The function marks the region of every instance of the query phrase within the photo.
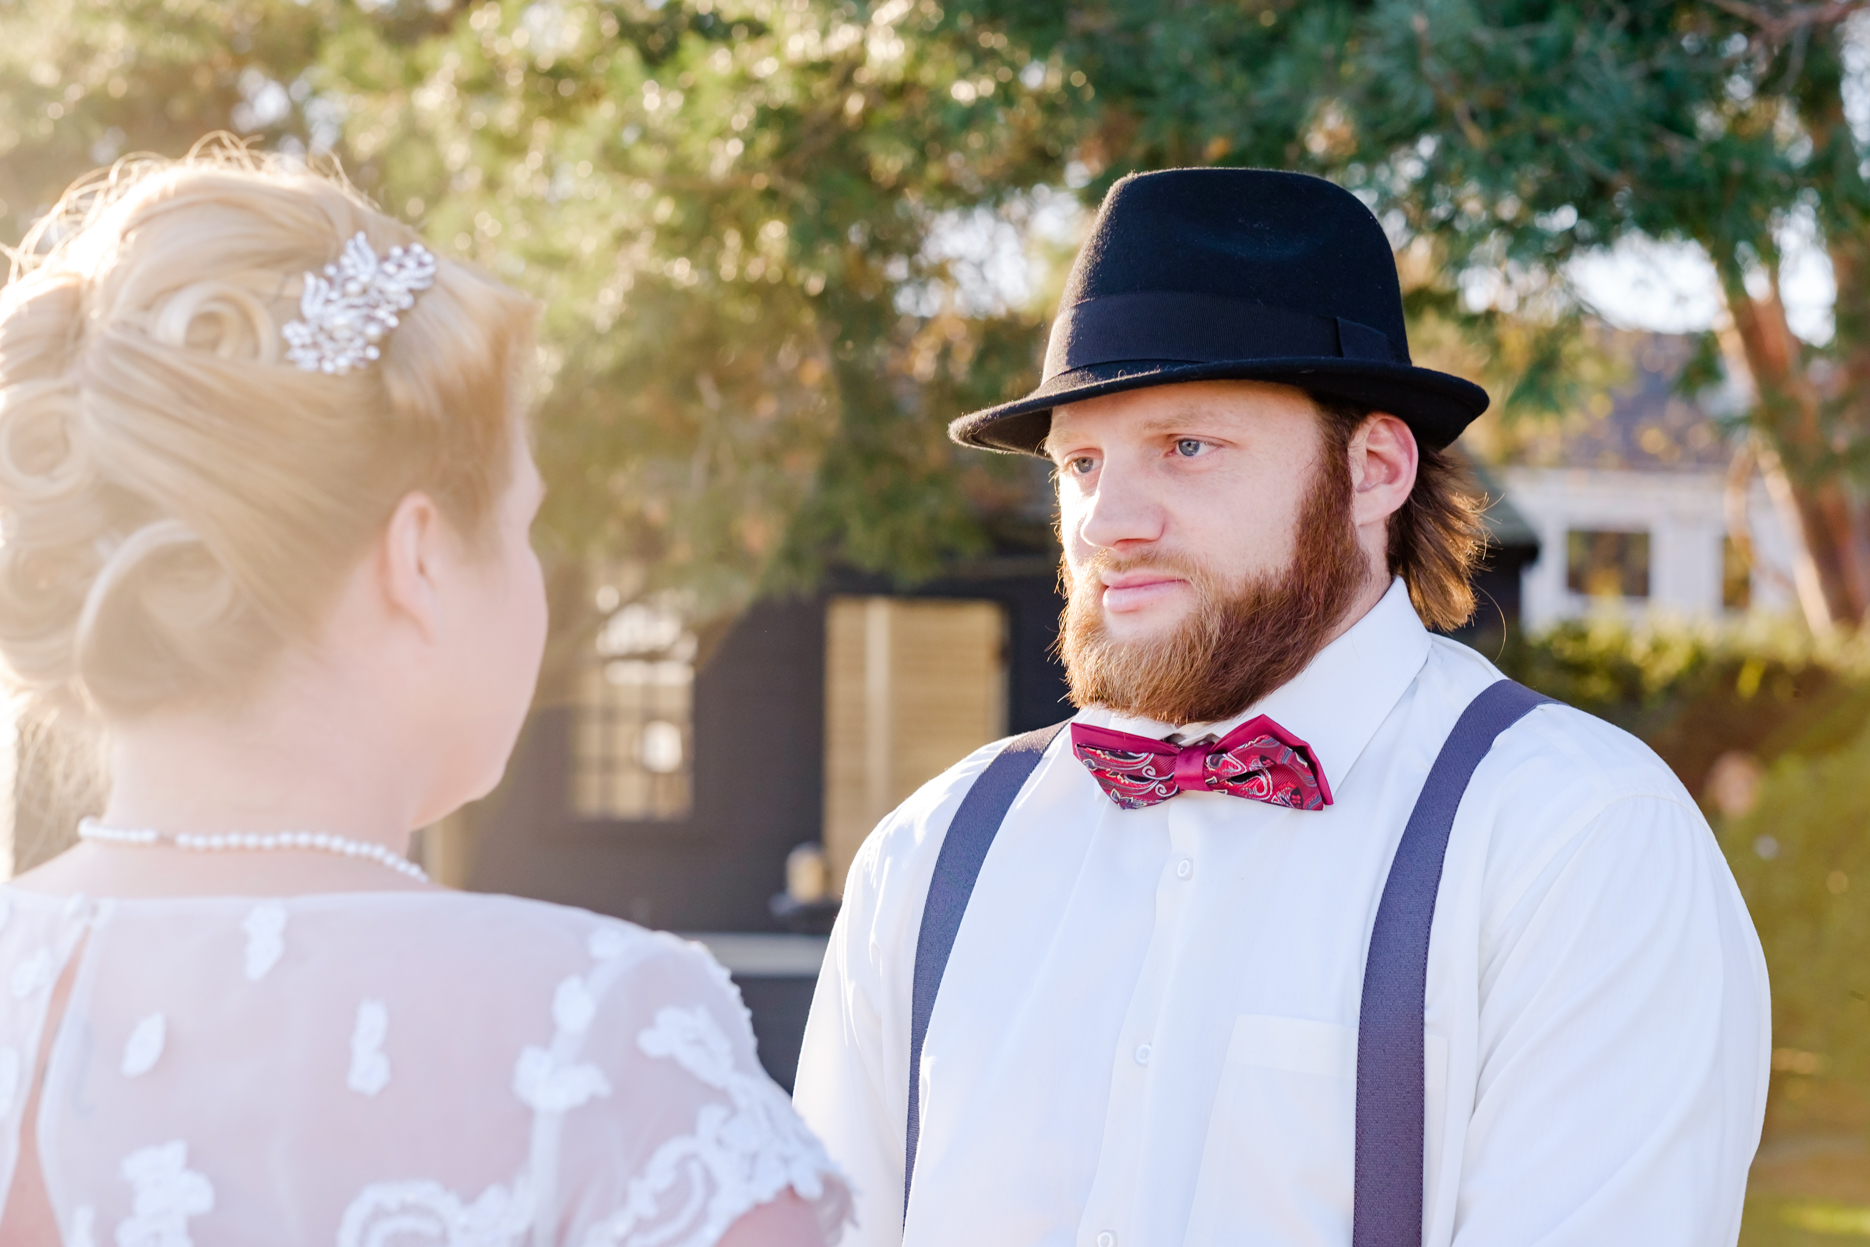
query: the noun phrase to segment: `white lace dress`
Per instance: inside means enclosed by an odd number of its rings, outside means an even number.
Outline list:
[[[790,1189],[815,1206],[832,1237],[848,1216],[849,1194],[820,1145],[757,1064],[746,1013],[724,971],[699,947],[582,911],[492,895],[394,892],[273,899],[70,900],[0,886],[0,1192],[10,1189],[23,1136],[21,1119],[43,1043],[51,1045],[37,1132],[47,1191],[67,1247],[711,1247],[738,1217]],[[54,987],[70,957],[81,958],[57,1035],[44,1033]]]

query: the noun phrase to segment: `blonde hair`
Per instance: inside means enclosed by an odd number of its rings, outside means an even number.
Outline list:
[[[379,254],[417,237],[335,178],[222,144],[177,162],[137,159],[78,183],[22,244],[0,301],[0,653],[21,691],[42,701],[86,703],[109,716],[132,717],[161,706],[236,698],[289,643],[312,639],[344,578],[408,491],[428,492],[468,541],[480,539],[511,474],[518,373],[529,353],[537,304],[473,268],[439,256],[434,282],[381,343],[381,360],[344,376],[305,371],[285,361],[281,327],[295,317],[304,274],[321,270],[358,231]]]

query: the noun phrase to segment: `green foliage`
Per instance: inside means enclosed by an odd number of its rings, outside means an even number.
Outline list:
[[[1724,371],[1722,356],[1717,334],[1710,330],[1695,335],[1693,352],[1677,375],[1672,387],[1674,394],[1692,400],[1721,382]]]
[[[273,4],[236,0],[135,0],[110,6],[78,0],[34,0],[0,5],[0,218],[9,242],[15,242],[73,179],[128,152],[151,151],[179,155],[213,129],[240,130],[274,138],[293,129],[291,115],[303,111],[289,93],[270,93],[257,112],[249,101],[267,83],[299,85],[335,29],[353,21],[355,10],[334,0]]]
[[[1575,407],[1591,368],[1564,262],[1630,233],[1701,241],[1734,282],[1750,263],[1776,264],[1776,224],[1810,209],[1830,238],[1860,226],[1869,200],[1842,112],[1840,30],[1829,17],[1777,29],[1698,0],[1274,0],[1166,7],[1143,0],[1041,6],[998,0],[193,0],[9,0],[0,6],[0,215],[15,238],[73,175],[131,149],[176,154],[217,128],[340,160],[360,186],[453,253],[477,259],[540,294],[550,306],[540,449],[554,491],[545,524],[566,552],[605,551],[645,568],[644,588],[685,587],[705,614],[732,608],[762,587],[807,582],[828,558],[919,577],[987,541],[992,509],[1023,478],[1019,465],[950,451],[945,420],[1031,384],[1047,301],[996,297],[943,242],[969,232],[1042,251],[1033,209],[1066,185],[1088,206],[1122,173],[1170,165],[1226,162],[1305,169],[1334,177],[1373,203],[1397,243],[1419,355],[1483,380],[1510,415]],[[1832,470],[1857,461],[1852,431],[1841,427]],[[1840,303],[1840,343],[1870,318]]]
[[[1848,745],[1870,722],[1870,651],[1862,640],[1819,646],[1804,632],[1784,622],[1750,622],[1741,626],[1658,622],[1633,627],[1608,619],[1565,622],[1536,637],[1511,634],[1497,660],[1505,674],[1634,733],[1654,749],[1697,796],[1717,758],[1735,750],[1769,762],[1789,752],[1813,756]]]
[[[1572,256],[1630,233],[1705,242],[1718,260],[1738,252],[1773,261],[1779,215],[1803,202],[1851,197],[1860,186],[1846,128],[1833,127],[1826,161],[1817,160],[1793,88],[1822,97],[1837,60],[1835,28],[1805,29],[1797,64],[1754,23],[1702,2],[1630,4],[1621,0],[1327,0],[1163,7],[1144,0],[1093,0],[1037,19],[1025,6],[987,0],[973,7],[1086,72],[1097,102],[1097,125],[1080,151],[1096,191],[1129,171],[1198,162],[1302,168],[1336,178],[1374,204],[1408,261],[1413,247],[1428,261],[1415,276],[1448,307],[1469,283],[1512,319],[1563,323],[1575,302],[1560,270]],[[1551,349],[1533,352],[1520,375],[1493,368],[1495,391],[1524,411],[1549,410]],[[1484,354],[1507,324],[1479,315],[1466,323]]]
[[[208,131],[234,128],[288,149],[332,152],[361,189],[418,226],[439,249],[477,261],[543,297],[547,310],[538,451],[552,489],[544,526],[566,553],[601,552],[642,566],[642,591],[682,587],[705,616],[733,610],[765,583],[806,581],[827,558],[916,577],[987,540],[979,501],[1016,468],[971,456],[964,467],[944,437],[946,419],[1030,385],[1043,323],[1035,311],[984,299],[931,240],[970,212],[1015,221],[1034,208],[1030,190],[1054,178],[1071,131],[1062,78],[1019,45],[921,0],[862,6],[807,0],[649,4],[634,0],[485,0],[470,7],[392,3],[360,7],[324,0],[136,0],[107,8],[68,0],[21,0],[0,10],[0,168],[15,237],[70,177],[125,150],[180,153]]]
[[[1767,773],[1755,811],[1721,829],[1721,839],[1765,948],[1773,990],[1774,1046],[1815,1054],[1823,1061],[1812,1070],[1860,1086],[1870,1083],[1870,959],[1863,956],[1870,939],[1870,826],[1870,731],[1843,748],[1817,757],[1792,752],[1780,758]]]
[[[900,1],[865,14],[848,6],[790,3],[648,8],[565,1],[553,4],[483,3],[411,53],[380,27],[363,27],[324,60],[325,92],[346,102],[348,141],[389,204],[405,206],[438,241],[524,280],[547,299],[556,356],[540,445],[556,494],[549,522],[589,547],[623,554],[657,569],[647,587],[679,583],[720,608],[739,604],[774,563],[802,578],[825,556],[921,575],[982,540],[942,433],[945,417],[1006,392],[1029,373],[1035,318],[955,316],[955,282],[926,251],[942,214],[1006,202],[1048,169],[1054,91],[1015,78],[1026,58],[1000,42],[938,38],[939,8]],[[999,336],[1021,344],[1011,356],[981,346]],[[912,294],[934,305],[920,316],[899,309]]]
[[[1863,642],[1824,648],[1789,628],[1761,625],[1732,628],[1653,625],[1636,628],[1601,621],[1565,624],[1537,637],[1511,639],[1500,664],[1513,677],[1633,731],[1655,749],[1697,794],[1717,755],[1733,749],[1768,764],[1752,811],[1730,820],[1711,810],[1714,825],[1764,946],[1772,987],[1775,1047],[1791,1055],[1790,1078],[1824,1075],[1833,1091],[1870,1096],[1870,961],[1862,953],[1870,939],[1870,767],[1870,668]],[[1806,1241],[1779,1224],[1805,1207],[1764,1200],[1749,1212],[1749,1242]]]
[[[1838,1247],[1840,1239],[1870,1237],[1870,1210],[1859,1204],[1843,1204],[1831,1199],[1817,1199],[1753,1193],[1749,1191],[1738,1247]]]
[[[1800,679],[1813,680],[1857,669],[1856,651],[1818,647],[1805,632],[1777,621],[1734,626],[1661,621],[1632,625],[1613,618],[1566,621],[1537,636],[1511,635],[1497,662],[1508,675],[1647,738],[1664,731],[1689,705],[1723,698],[1748,707],[1755,717],[1800,697]]]

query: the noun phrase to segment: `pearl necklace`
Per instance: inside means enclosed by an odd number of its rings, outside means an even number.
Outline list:
[[[120,829],[104,827],[93,818],[85,818],[78,827],[79,839],[103,843],[140,846],[167,844],[179,849],[193,851],[233,851],[310,850],[369,860],[422,882],[430,882],[428,874],[417,864],[379,844],[322,832],[232,833],[223,834],[165,833],[150,829]]]

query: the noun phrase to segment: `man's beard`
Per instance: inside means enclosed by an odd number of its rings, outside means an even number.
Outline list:
[[[1300,673],[1331,637],[1368,581],[1369,571],[1351,519],[1351,484],[1346,467],[1327,458],[1302,506],[1290,565],[1232,588],[1202,565],[1170,555],[1125,559],[1101,548],[1076,575],[1066,566],[1062,575],[1070,591],[1058,649],[1066,665],[1072,702],[1080,708],[1094,705],[1172,725],[1220,721],[1240,713]],[[1196,608],[1169,636],[1117,642],[1109,637],[1103,621],[1101,571],[1122,572],[1142,568],[1186,577],[1196,595]]]

